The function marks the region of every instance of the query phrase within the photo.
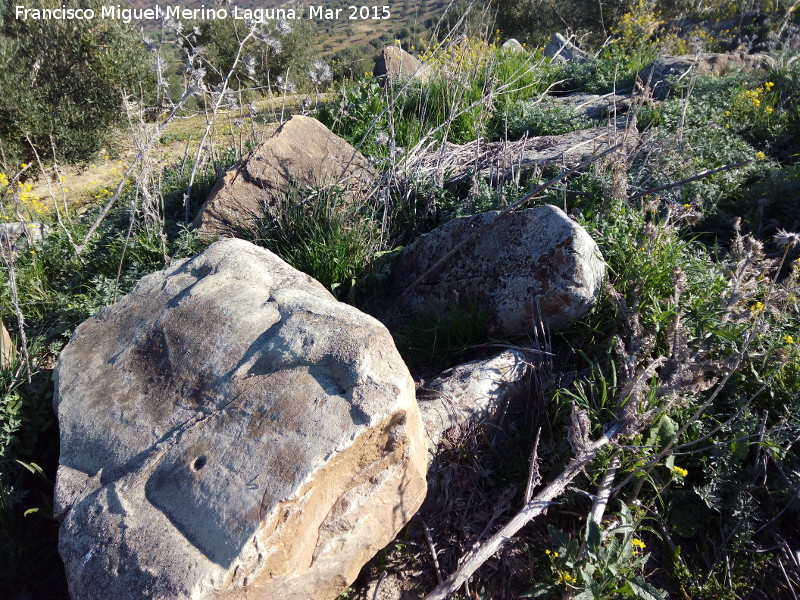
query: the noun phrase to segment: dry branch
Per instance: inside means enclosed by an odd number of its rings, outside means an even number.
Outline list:
[[[713,169],[707,170],[688,178],[649,190],[645,190],[630,197],[629,200],[632,200],[659,192],[680,187],[688,183],[700,180],[717,173],[722,172],[747,165],[755,161],[751,159],[726,165]]]
[[[416,178],[430,179],[451,184],[463,180],[474,172],[493,181],[497,181],[510,178],[513,173],[529,172],[550,164],[559,163],[569,166],[579,163],[587,157],[618,143],[625,135],[609,127],[600,127],[569,133],[574,142],[571,146],[564,146],[564,136],[546,136],[525,138],[513,141],[490,142],[480,139],[464,144],[445,143],[433,150],[421,148],[416,152],[410,153],[400,166],[402,171]]]
[[[577,475],[596,457],[599,451],[615,441],[627,427],[618,421],[597,440],[589,444],[572,459],[559,476],[528,502],[523,508],[510,522],[483,544],[472,549],[464,558],[462,565],[442,584],[424,598],[424,600],[443,600],[456,591],[492,556],[497,552],[534,518],[542,514],[565,490]]]

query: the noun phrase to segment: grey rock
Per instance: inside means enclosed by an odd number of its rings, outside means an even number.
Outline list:
[[[11,249],[11,256],[16,257],[26,247],[32,246],[42,241],[51,231],[50,227],[44,224],[35,222],[31,223],[15,222],[6,223],[0,224],[0,244],[4,251]]]
[[[415,312],[444,313],[452,304],[467,309],[477,306],[488,312],[493,333],[507,335],[523,335],[533,330],[537,302],[542,318],[553,330],[564,327],[587,313],[598,296],[605,273],[605,263],[595,242],[587,232],[557,207],[546,205],[510,213],[463,247],[440,268],[417,285],[415,289],[398,300],[399,307]],[[486,213],[452,220],[407,246],[393,264],[389,283],[391,297],[397,297],[460,242],[491,221],[498,212]]]
[[[517,40],[513,38],[510,38],[503,43],[500,47],[500,50],[504,52],[517,53],[521,53],[525,52],[525,49],[521,43]]]
[[[651,90],[654,98],[659,99],[665,99],[672,90],[674,83],[684,80],[690,73],[721,76],[736,70],[756,70],[765,69],[775,63],[771,57],[761,54],[749,54],[742,52],[733,54],[710,53],[703,53],[659,58],[648,65],[639,73],[638,77],[642,84]]]
[[[240,161],[219,179],[201,208],[194,222],[201,236],[208,238],[216,234],[232,235],[251,226],[254,218],[279,209],[285,203],[292,188],[342,186],[347,194],[356,194],[369,183],[374,174],[367,160],[347,142],[333,133],[319,121],[309,116],[294,115],[279,128],[274,135]]]
[[[543,52],[545,56],[555,60],[568,63],[571,62],[583,63],[590,59],[589,55],[559,33],[555,33],[545,47]]]
[[[387,331],[378,321],[336,300],[319,283],[289,266],[273,254],[243,241],[227,239],[213,245],[200,255],[143,278],[130,294],[80,325],[60,358],[55,373],[55,403],[61,434],[61,452],[55,492],[55,513],[62,522],[58,542],[73,600],[191,599],[331,600],[355,579],[362,565],[394,537],[420,505],[425,495],[426,445],[412,380]]]
[[[463,426],[468,423],[481,424],[493,419],[503,412],[512,401],[527,391],[531,369],[530,357],[520,350],[508,350],[492,357],[473,361],[451,368],[429,382],[420,391],[429,397],[419,397],[420,410],[432,451],[438,445],[444,432],[454,427]]]

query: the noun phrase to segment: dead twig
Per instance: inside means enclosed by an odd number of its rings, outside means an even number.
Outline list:
[[[443,579],[436,549],[428,526],[423,520],[422,524],[424,533],[431,555],[439,585],[443,583]]]
[[[533,491],[540,484],[542,479],[539,470],[538,450],[541,431],[541,426],[537,431],[536,437],[534,443],[534,447],[531,455],[528,478],[526,487],[525,498],[525,502],[526,506],[530,502]]]
[[[423,600],[444,600],[466,583],[469,579],[489,558],[495,554],[527,524],[533,519],[546,511],[556,498],[562,494],[576,476],[595,458],[600,450],[615,441],[626,427],[621,422],[617,422],[604,433],[598,440],[591,442],[571,460],[558,477],[544,488],[541,492],[531,499],[510,522],[483,544],[474,548],[465,556],[462,564],[447,580],[426,596]]]
[[[648,195],[682,186],[688,183],[702,179],[717,173],[722,172],[750,164],[755,160],[747,160],[726,165],[713,169],[704,171],[696,175],[683,180],[638,193],[630,197],[629,200],[634,200]]]

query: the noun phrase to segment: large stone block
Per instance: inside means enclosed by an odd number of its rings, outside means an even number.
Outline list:
[[[462,248],[440,268],[420,282],[411,292],[400,298],[399,306],[414,311],[444,313],[451,304],[467,309],[477,306],[489,312],[491,325],[495,333],[506,335],[523,335],[533,330],[538,306],[544,321],[553,329],[561,328],[588,313],[599,293],[605,273],[605,263],[595,242],[587,232],[557,207],[544,205],[510,213]],[[406,247],[391,267],[390,288],[393,296],[399,295],[464,239],[496,217],[497,211],[452,220]]]
[[[292,189],[319,188],[340,185],[346,193],[356,193],[367,185],[374,173],[365,157],[313,117],[295,115],[288,120],[266,141],[244,158],[219,179],[195,218],[194,224],[202,236],[209,237],[215,234],[231,235],[250,228],[254,220],[280,208],[290,196]]]
[[[394,537],[420,505],[425,495],[426,445],[411,378],[386,329],[377,320],[335,300],[319,283],[289,266],[272,253],[239,240],[223,240],[197,256],[142,279],[130,294],[80,325],[62,354],[55,373],[55,400],[61,434],[61,453],[56,485],[55,512],[62,521],[59,542],[73,600],[188,599],[332,600],[356,577],[362,565]]]

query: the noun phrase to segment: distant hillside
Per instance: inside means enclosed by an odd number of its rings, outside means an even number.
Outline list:
[[[364,45],[375,39],[385,36],[394,37],[418,45],[418,38],[440,19],[447,3],[445,0],[392,0],[376,5],[379,12],[385,4],[389,9],[390,19],[378,19],[366,18],[351,18],[353,11],[347,7],[354,5],[360,7],[360,3],[354,3],[347,0],[328,0],[324,2],[303,4],[307,17],[309,5],[318,5],[330,10],[341,9],[338,19],[310,20],[318,37],[313,44],[325,53],[333,52],[347,46]],[[297,6],[297,3],[285,0],[238,0],[228,5],[244,9],[286,7]],[[190,9],[209,8],[215,5],[211,0],[184,0],[178,3],[183,8]],[[157,3],[153,0],[129,0],[129,4],[134,8],[153,8]],[[158,27],[158,23],[151,21],[140,23],[147,29],[154,29]]]

